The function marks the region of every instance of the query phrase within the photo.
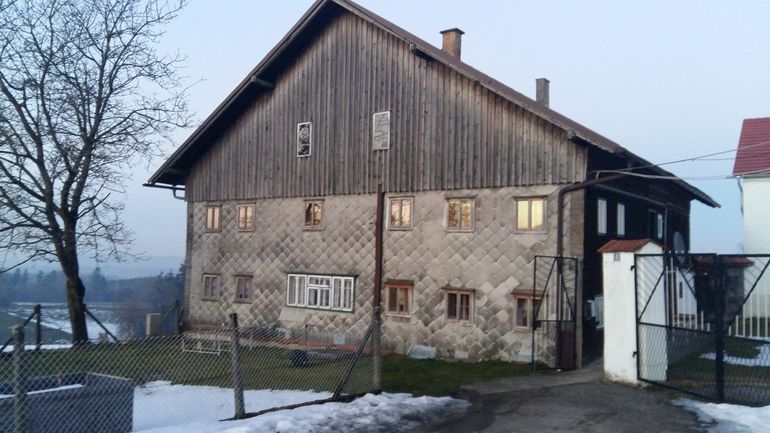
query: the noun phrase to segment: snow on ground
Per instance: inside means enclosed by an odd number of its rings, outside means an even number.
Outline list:
[[[42,303],[43,310],[41,324],[47,327],[60,330],[64,332],[71,333],[71,327],[67,305],[62,303]],[[100,308],[98,304],[89,304],[89,310],[98,317],[104,326],[114,335],[118,335],[119,329],[119,324],[112,322],[113,318],[109,310]],[[35,304],[27,302],[15,302],[4,312],[22,319],[26,319],[32,311]],[[90,317],[86,317],[86,325],[90,336],[95,339],[105,331],[94,321]]]
[[[367,395],[349,403],[328,403],[269,413],[257,417],[235,421],[219,421],[233,416],[233,394],[231,389],[202,386],[172,385],[167,382],[153,382],[134,390],[134,432],[150,433],[300,433],[304,432],[325,433],[341,433],[365,431],[369,433],[406,431],[435,417],[468,408],[467,402],[446,397],[413,397],[408,394],[395,394]],[[331,393],[304,391],[282,391],[261,390],[245,392],[246,411],[252,412],[267,408],[328,398]]]
[[[70,348],[72,347],[72,344],[41,344],[41,350],[58,350]],[[9,344],[2,352],[7,353],[12,352],[14,348],[13,344]],[[25,351],[30,351],[36,349],[36,345],[25,344]]]
[[[699,419],[704,422],[715,424],[710,431],[716,433],[765,433],[770,432],[770,406],[760,407],[756,408],[738,405],[697,402],[692,400],[683,399],[673,402],[676,404],[696,413]]]
[[[728,364],[745,366],[760,367],[770,367],[770,344],[765,344],[759,347],[759,353],[753,358],[745,358],[726,355],[724,357],[724,362]],[[712,360],[716,360],[716,354],[712,352],[701,355],[701,358]]]

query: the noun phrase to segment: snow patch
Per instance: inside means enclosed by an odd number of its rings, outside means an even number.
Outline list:
[[[709,430],[714,433],[767,433],[770,429],[770,406],[760,407],[756,408],[738,405],[726,404],[707,403],[684,399],[674,401],[674,403],[697,414],[698,419],[706,423],[716,424]]]
[[[770,367],[770,344],[766,344],[759,347],[759,353],[753,358],[746,358],[724,355],[724,362],[728,364],[745,366],[756,367]],[[702,358],[712,360],[716,360],[716,353],[712,352],[710,353],[706,353],[700,356]]]

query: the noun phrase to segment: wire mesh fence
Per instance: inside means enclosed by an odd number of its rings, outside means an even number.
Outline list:
[[[371,334],[375,326],[375,321],[364,333],[347,329],[326,329],[305,325],[292,329],[274,327],[210,327],[178,334],[108,342],[79,344],[64,348],[26,349],[22,328],[16,328],[13,351],[0,354],[0,431],[17,432],[123,432],[148,430],[203,419],[224,419],[254,415],[267,411],[324,401],[338,400],[375,391],[376,379],[373,367]]]

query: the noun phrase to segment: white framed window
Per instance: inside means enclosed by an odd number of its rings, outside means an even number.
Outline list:
[[[341,311],[353,311],[355,281],[354,277],[307,274],[299,274],[293,273],[287,275],[287,305],[292,306]]]
[[[597,234],[607,234],[607,200],[600,198],[597,201]]]
[[[304,225],[305,229],[320,229],[322,222],[323,200],[306,200],[304,204]]]
[[[221,206],[217,205],[213,206],[206,206],[206,221],[205,223],[206,231],[219,231],[221,226]]]
[[[474,303],[474,291],[453,289],[448,289],[446,293],[447,319],[454,321],[465,322],[471,322],[473,313]]]
[[[525,232],[529,231],[534,232],[545,232],[545,211],[546,201],[544,197],[535,197],[533,198],[515,198],[516,224],[516,231]]]
[[[475,210],[475,198],[451,198],[447,200],[447,230],[452,231],[462,231],[469,232],[474,230]]]
[[[413,201],[414,203],[413,197],[396,197],[389,200],[388,228],[394,230],[398,230],[411,229],[412,227]]]
[[[238,205],[238,216],[237,227],[239,231],[254,231],[254,210],[255,206],[252,204],[247,204],[245,205]]]
[[[386,286],[387,307],[386,314],[396,316],[402,316],[406,317],[410,315],[412,311],[412,297],[413,285],[408,282],[388,282]]]
[[[619,236],[625,236],[625,205],[622,203],[617,203],[617,219],[616,234]]]
[[[235,277],[235,302],[248,302],[252,299],[253,281],[253,277],[245,275],[239,275]]]
[[[219,286],[220,274],[203,274],[203,289],[202,298],[206,300],[217,300],[220,294]]]
[[[383,112],[374,113],[372,117],[372,145],[374,150],[385,150],[389,149],[390,141],[390,111],[385,111]]]
[[[312,136],[312,122],[303,122],[297,124],[297,157],[307,157],[311,156]]]
[[[656,217],[656,234],[658,239],[663,239],[664,233],[664,218],[663,214],[657,212]]]

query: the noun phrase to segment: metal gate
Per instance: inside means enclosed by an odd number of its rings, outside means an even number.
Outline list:
[[[577,361],[576,314],[576,303],[578,276],[578,259],[570,257],[535,256],[532,296],[533,301],[532,342],[532,356],[533,368],[574,369]]]
[[[660,254],[660,255],[635,255],[635,275],[638,379],[642,381],[673,388],[714,401],[758,405],[770,403],[770,274],[768,267],[770,255]]]

